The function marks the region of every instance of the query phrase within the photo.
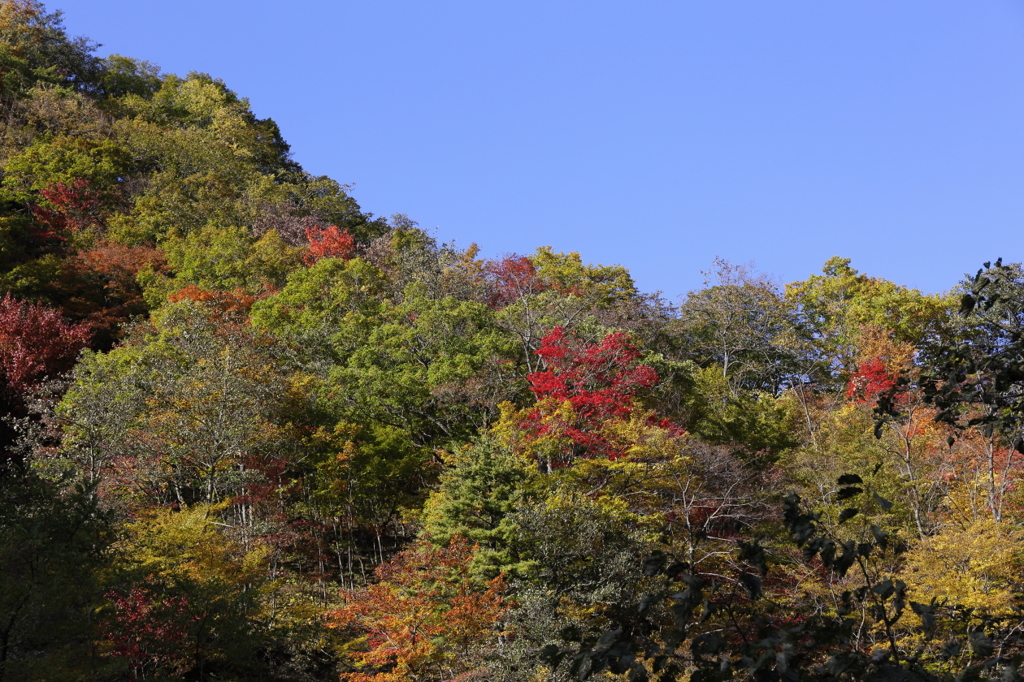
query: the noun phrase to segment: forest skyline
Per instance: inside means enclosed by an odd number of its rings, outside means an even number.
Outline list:
[[[454,239],[463,248],[476,241],[487,257],[529,252],[541,245],[581,252],[585,260],[628,266],[642,290],[661,290],[669,301],[699,287],[715,256],[756,266],[786,282],[805,278],[833,256],[849,257],[858,269],[935,294],[1000,252],[968,234],[981,233],[997,244],[1014,244],[1024,210],[1017,188],[1024,179],[1024,139],[1016,123],[1024,114],[1024,18],[1018,5],[1005,0],[970,8],[947,2],[864,3],[821,6],[797,1],[743,8],[703,3],[646,3],[628,9],[615,3],[420,3],[312,2],[292,12],[264,2],[187,3],[204,17],[112,0],[70,0],[62,5],[74,30],[104,44],[100,54],[143,55],[169,73],[208,72],[250,98],[256,114],[279,122],[303,167],[353,185],[363,208],[379,215],[406,214],[442,242]]]

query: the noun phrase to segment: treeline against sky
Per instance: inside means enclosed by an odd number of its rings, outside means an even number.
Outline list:
[[[847,259],[832,258],[817,275],[783,286],[742,266],[715,262],[703,287],[674,304],[637,290],[625,267],[586,264],[577,253],[537,252],[491,259],[439,242],[403,215],[383,219],[362,212],[343,184],[302,170],[272,120],[255,118],[246,101],[208,74],[168,75],[146,62],[116,55],[101,59],[87,40],[68,37],[59,14],[32,0],[0,1],[0,680],[346,680],[350,682],[602,680],[1015,680],[1024,654],[1024,489],[1024,274],[1019,265],[993,262],[943,295],[929,295],[856,271]]]

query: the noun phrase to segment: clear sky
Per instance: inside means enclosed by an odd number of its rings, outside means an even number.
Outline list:
[[[835,254],[850,257],[861,271],[932,292],[947,289],[989,259],[1024,260],[1024,5],[1018,1],[875,0],[699,0],[431,0],[181,0],[171,3],[130,0],[49,0],[47,8],[64,10],[68,31],[104,44],[101,49],[155,62],[167,73],[208,72],[251,101],[256,115],[276,119],[304,168],[350,184],[363,209],[378,214],[406,213],[443,241],[478,242],[485,255],[532,252],[539,245],[580,252],[587,262],[626,265],[644,290],[661,290],[669,299],[697,287],[715,255],[773,274],[782,282],[805,278]]]

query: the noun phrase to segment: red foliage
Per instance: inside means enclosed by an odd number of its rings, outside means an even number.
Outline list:
[[[79,351],[88,344],[91,334],[87,325],[67,323],[58,311],[40,305],[20,301],[7,294],[0,301],[0,376],[7,389],[19,395],[37,386],[47,377],[53,377],[69,370],[73,367]]]
[[[510,254],[499,260],[488,261],[485,266],[488,288],[488,295],[487,302],[490,307],[500,309],[514,302],[524,296],[538,294],[549,287],[539,279],[533,263],[528,257]]]
[[[112,646],[111,654],[128,660],[131,672],[131,679],[144,679],[154,666],[167,669],[183,668],[187,661],[183,645],[187,635],[187,622],[188,600],[184,597],[166,597],[158,600],[148,589],[133,588],[125,595],[111,590],[105,596],[114,606],[113,620],[102,624],[103,635]]]
[[[601,432],[603,424],[610,420],[627,418],[635,410],[634,397],[639,390],[653,387],[659,379],[655,369],[637,362],[641,354],[626,334],[619,332],[610,334],[599,344],[582,343],[568,337],[562,327],[557,327],[544,338],[537,354],[545,361],[546,371],[531,373],[527,378],[539,404],[526,415],[524,427],[529,437],[538,438],[557,430],[573,444],[572,453],[567,454],[564,465],[575,456],[616,458],[623,454]],[[553,400],[572,407],[572,422],[554,424],[548,417],[545,402],[549,406]],[[656,424],[667,428],[671,425],[664,420]]]
[[[893,389],[896,384],[896,378],[888,369],[881,358],[875,358],[861,364],[856,372],[852,375],[847,387],[847,397],[861,403],[872,403],[876,401],[879,395]]]
[[[349,233],[347,228],[340,230],[336,225],[325,228],[314,227],[305,229],[305,234],[309,244],[308,250],[303,254],[303,260],[307,266],[311,266],[318,261],[324,258],[335,258],[350,259],[354,254],[355,246],[353,236]]]
[[[556,327],[543,339],[537,354],[544,360],[547,370],[530,374],[528,378],[533,392],[538,399],[550,397],[569,401],[578,412],[600,419],[623,416],[630,412],[632,397],[638,389],[654,387],[658,380],[657,374],[649,365],[635,364],[641,355],[627,335],[621,332],[609,334],[598,345],[574,343],[566,334],[562,327]]]
[[[46,227],[42,233],[56,239],[63,239],[62,235],[65,231],[78,232],[93,224],[101,224],[103,220],[101,209],[103,203],[99,193],[92,189],[88,181],[80,178],[75,180],[71,185],[56,183],[40,190],[40,194],[46,201],[48,206],[34,205],[32,211],[37,220]]]

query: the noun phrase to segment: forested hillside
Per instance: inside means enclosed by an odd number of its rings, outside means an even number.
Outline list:
[[[950,295],[929,295],[855,270],[848,259],[832,258],[817,275],[785,285],[722,260],[676,305],[638,290],[625,267],[597,265],[549,248],[493,259],[437,241],[404,215],[385,219],[364,213],[343,184],[302,170],[273,120],[255,118],[246,100],[207,74],[171,75],[144,61],[116,55],[99,59],[91,42],[69,37],[57,12],[34,0],[0,1],[0,680],[536,681],[547,680],[1015,680],[1024,655],[1024,454],[1024,272],[1018,264],[988,263],[971,279],[949,273]]]

